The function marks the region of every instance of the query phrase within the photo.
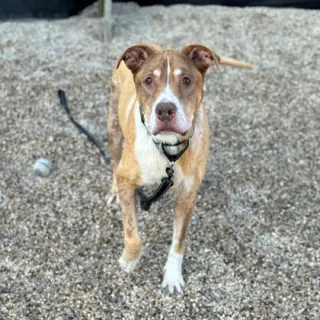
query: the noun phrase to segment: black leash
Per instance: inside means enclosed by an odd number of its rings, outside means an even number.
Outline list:
[[[150,196],[146,196],[143,192],[141,188],[138,191],[141,209],[148,212],[153,202],[155,202],[162,196],[172,187],[174,183],[172,180],[174,173],[173,167],[175,162],[178,160],[187,149],[189,145],[189,140],[187,140],[186,143],[186,147],[176,155],[170,155],[170,154],[166,152],[165,148],[164,148],[166,145],[161,144],[161,147],[164,154],[168,159],[170,162],[170,167],[166,168],[167,177],[162,178],[162,181],[160,185]],[[179,144],[173,145],[169,145],[172,146],[176,146],[182,144],[181,141]]]
[[[152,203],[156,201],[168,191],[172,187],[174,183],[172,180],[174,173],[173,167],[175,162],[179,159],[189,146],[189,139],[184,142],[179,142],[173,145],[168,144],[156,143],[154,140],[154,143],[160,146],[164,154],[170,162],[170,166],[166,168],[167,177],[162,178],[162,181],[159,187],[149,196],[147,196],[143,193],[142,188],[138,189],[138,193],[140,204],[141,209],[148,212],[152,204]],[[66,96],[65,92],[59,88],[58,93],[60,100],[61,105],[62,105],[70,120],[78,130],[86,135],[89,141],[97,147],[105,162],[108,166],[110,163],[110,159],[107,157],[105,152],[102,148],[98,141],[94,138],[92,134],[88,131],[76,121],[74,119],[71,113]],[[185,143],[185,148],[178,153],[173,155],[169,153],[165,150],[165,147],[173,147],[181,145],[181,144]],[[144,118],[141,112],[141,120],[144,125]],[[149,132],[146,127],[147,132]]]
[[[99,143],[93,136],[90,132],[89,132],[82,126],[76,121],[74,119],[71,113],[71,111],[68,105],[68,103],[65,92],[63,90],[59,89],[58,91],[58,95],[60,99],[60,102],[68,116],[70,120],[74,125],[80,132],[85,134],[90,142],[94,144],[98,149],[106,164],[108,165],[110,164],[110,160],[107,156],[105,152]]]
[[[142,190],[142,188],[138,189],[138,193],[140,204],[141,209],[148,212],[153,202],[156,202],[163,195],[172,187],[174,183],[172,180],[174,172],[173,167],[173,163],[171,166],[166,168],[167,177],[162,178],[162,181],[160,185],[150,196],[146,196]]]

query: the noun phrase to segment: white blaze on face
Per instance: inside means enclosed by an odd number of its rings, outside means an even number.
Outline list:
[[[161,70],[159,69],[155,69],[153,72],[154,75],[158,77],[161,75]]]
[[[167,85],[169,85],[170,76],[171,70],[169,59],[169,57],[167,57]]]
[[[170,79],[171,69],[169,57],[167,59],[167,76],[166,85],[163,91],[160,93],[153,106],[150,117],[150,131],[153,132],[156,126],[157,118],[155,110],[157,105],[161,102],[170,102],[176,105],[177,110],[175,118],[177,123],[177,127],[183,132],[189,130],[192,124],[192,119],[188,120],[184,111],[184,107],[179,99],[175,94],[172,89],[170,83]],[[160,133],[159,135],[166,135],[164,136],[172,135],[167,133],[165,134]],[[178,69],[181,73],[181,70],[176,68],[175,72],[176,74]],[[177,134],[171,134],[174,136]],[[170,137],[166,137],[166,139]],[[155,73],[156,69],[154,72]]]

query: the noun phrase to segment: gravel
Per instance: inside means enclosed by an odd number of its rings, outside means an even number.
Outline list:
[[[187,5],[140,7],[130,4],[113,4],[113,42],[105,44],[103,40],[103,19],[95,17],[94,12],[65,20],[5,22],[0,23],[0,114],[0,319],[300,319],[320,319],[320,225],[319,221],[320,205],[320,35],[319,12],[295,9],[200,7]],[[189,235],[184,267],[186,286],[183,295],[171,296],[160,287],[163,268],[171,239],[172,225],[172,199],[164,198],[148,212],[139,214],[139,223],[144,241],[144,254],[136,271],[128,276],[120,270],[117,260],[121,253],[123,242],[121,214],[108,208],[104,199],[111,181],[111,168],[106,166],[95,147],[73,127],[58,102],[57,89],[65,89],[75,117],[101,141],[107,151],[105,123],[111,70],[117,56],[128,46],[139,41],[150,41],[179,48],[193,42],[204,43],[221,55],[245,60],[258,66],[253,71],[222,68],[220,74],[212,69],[207,78],[205,103],[209,111],[211,127],[211,152],[206,176],[201,188]],[[55,169],[48,178],[36,177],[31,169],[34,161],[42,156],[53,161]]]

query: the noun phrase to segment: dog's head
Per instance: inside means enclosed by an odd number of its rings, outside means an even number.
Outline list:
[[[117,68],[123,60],[128,68],[132,71],[134,79],[138,100],[147,129],[153,135],[154,139],[160,142],[172,143],[187,139],[192,135],[193,125],[197,110],[202,100],[203,92],[204,74],[211,65],[219,63],[220,58],[207,47],[199,45],[191,45],[186,47],[180,51],[172,50],[167,50],[157,46],[151,45],[136,45],[127,49],[120,58],[118,64]]]

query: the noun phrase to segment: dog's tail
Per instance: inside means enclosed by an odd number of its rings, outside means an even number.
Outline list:
[[[221,57],[219,62],[223,65],[227,65],[232,67],[243,68],[253,69],[254,67],[255,66],[246,62],[241,61],[229,58],[223,58]]]

